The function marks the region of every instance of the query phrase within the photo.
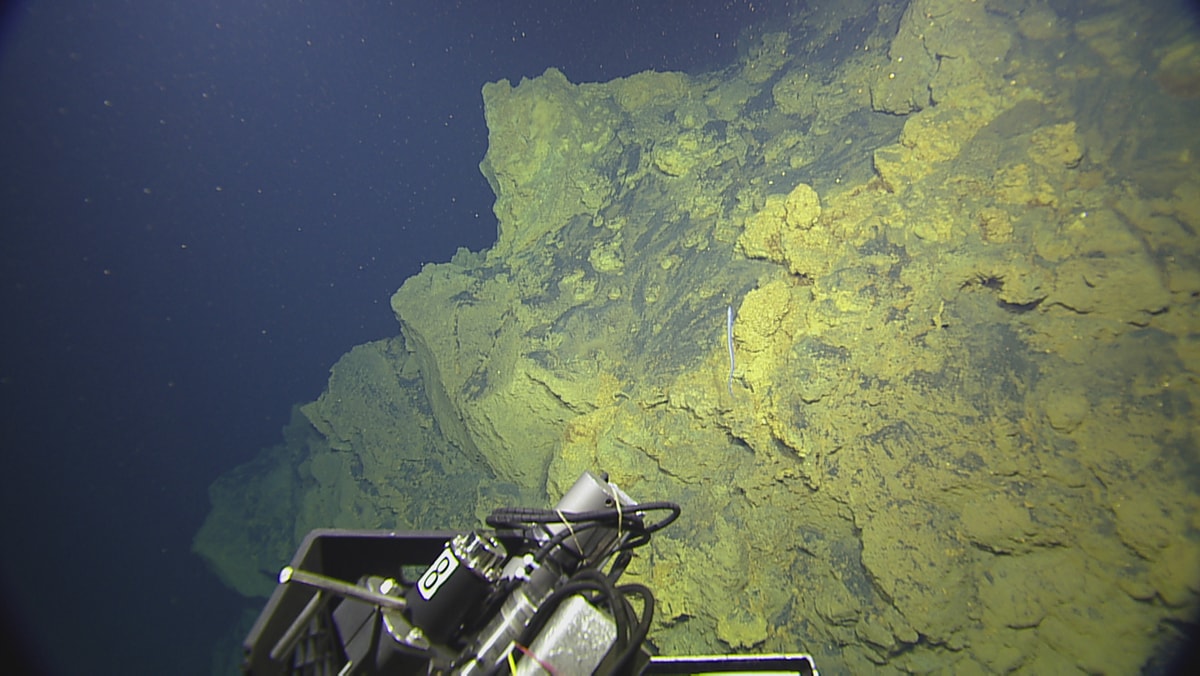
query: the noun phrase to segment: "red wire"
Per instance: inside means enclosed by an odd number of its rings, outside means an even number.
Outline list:
[[[557,672],[549,664],[538,657],[530,650],[526,647],[520,644],[514,643],[515,648],[519,650],[522,654],[535,661],[548,673],[552,676],[558,676]]]

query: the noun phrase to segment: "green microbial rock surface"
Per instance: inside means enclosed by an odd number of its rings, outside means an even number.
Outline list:
[[[195,546],[238,591],[261,596],[304,532],[319,526],[421,528],[474,526],[496,505],[552,505],[583,469],[604,470],[634,498],[678,500],[685,514],[638,558],[626,577],[649,584],[661,602],[650,638],[663,653],[812,650],[824,672],[915,671],[1063,673],[1064,669],[1134,673],[1196,609],[1200,570],[1195,473],[1200,403],[1199,141],[1184,98],[1200,45],[1160,14],[1132,3],[1104,3],[1080,21],[1041,3],[915,1],[908,4],[837,3],[801,10],[787,27],[760,35],[729,68],[709,74],[645,73],[604,83],[572,85],[560,72],[483,87],[490,146],[481,168],[496,193],[499,234],[494,248],[425,267],[392,296],[398,336],[352,349],[334,368],[325,394],[298,409],[281,444],[215,482],[211,515]],[[726,306],[735,309],[735,388],[727,390]]]

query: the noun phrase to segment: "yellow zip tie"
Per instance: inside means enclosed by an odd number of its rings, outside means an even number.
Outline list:
[[[586,556],[584,549],[579,541],[571,523],[566,518],[564,514],[560,509],[555,509],[556,512],[560,518],[560,521],[564,524],[571,534],[571,537],[574,541],[581,557],[581,558]]]
[[[618,523],[617,530],[617,538],[619,543],[622,533],[622,512],[619,493],[619,489],[614,486],[613,497],[617,512],[617,519]]]

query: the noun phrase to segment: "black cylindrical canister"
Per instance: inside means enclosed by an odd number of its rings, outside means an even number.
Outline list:
[[[449,541],[441,553],[405,595],[412,624],[420,629],[431,642],[445,644],[460,627],[465,617],[488,595],[499,576],[507,554],[502,544],[490,535],[473,532],[458,535]]]

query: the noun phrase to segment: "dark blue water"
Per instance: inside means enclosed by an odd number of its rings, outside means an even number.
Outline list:
[[[448,260],[459,246],[477,250],[495,242],[492,196],[477,167],[487,147],[479,90],[486,81],[537,75],[554,65],[575,82],[605,80],[652,68],[698,72],[733,61],[741,28],[767,19],[765,2],[328,2],[284,0],[117,0],[7,3],[0,48],[0,311],[0,491],[4,528],[0,559],[6,639],[52,673],[208,674],[213,646],[247,604],[212,578],[188,547],[208,508],[207,485],[217,476],[277,441],[292,404],[317,397],[333,361],[355,344],[397,333],[387,296],[426,262]]]

